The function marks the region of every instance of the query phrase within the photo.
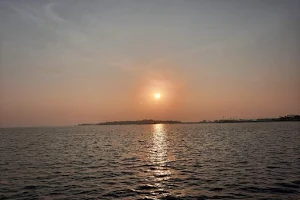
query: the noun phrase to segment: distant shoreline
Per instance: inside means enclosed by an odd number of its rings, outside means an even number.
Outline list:
[[[196,122],[185,122],[170,120],[154,120],[150,119],[131,121],[115,121],[96,123],[86,123],[78,124],[78,126],[97,125],[137,125],[158,124],[199,124],[220,123],[251,123],[272,122],[291,122],[300,121],[300,115],[287,115],[287,116],[275,118],[269,118],[249,119],[223,119],[210,121],[204,120]]]

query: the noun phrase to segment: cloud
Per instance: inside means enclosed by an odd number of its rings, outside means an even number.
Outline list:
[[[52,2],[45,4],[41,5],[33,4],[16,4],[9,2],[5,3],[12,9],[22,18],[28,21],[33,23],[39,27],[50,32],[50,33],[55,34],[65,39],[65,41],[69,41],[72,43],[80,43],[89,41],[89,40],[85,33],[79,29],[81,28],[75,24],[70,22],[59,15],[54,11],[54,8],[60,6],[65,6],[63,5]]]

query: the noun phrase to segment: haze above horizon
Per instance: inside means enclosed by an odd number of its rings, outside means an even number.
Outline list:
[[[61,1],[25,1],[1,0],[0,8],[0,127],[70,125],[81,123],[95,123],[101,121],[148,119],[165,119],[185,121],[195,121],[225,118],[261,118],[300,113],[300,23],[300,0],[252,0],[238,1],[230,0],[200,1],[158,0],[140,1],[128,0],[74,1],[65,0]]]

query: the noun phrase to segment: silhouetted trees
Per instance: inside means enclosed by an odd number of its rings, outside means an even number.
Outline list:
[[[204,120],[197,122],[185,122],[170,120],[156,120],[148,119],[132,121],[119,121],[103,122],[95,124],[78,124],[81,125],[134,125],[153,124],[187,124],[206,123],[237,123],[256,122],[269,122],[288,121],[300,121],[300,115],[287,115],[285,116],[281,116],[277,118],[269,118],[249,119],[223,119],[211,121]]]

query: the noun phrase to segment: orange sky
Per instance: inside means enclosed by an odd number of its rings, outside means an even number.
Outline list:
[[[37,126],[70,125],[81,123],[91,123],[109,120],[129,120],[150,119],[193,121],[219,119],[223,117],[230,118],[243,118],[276,117],[283,114],[300,114],[300,40],[299,15],[300,2],[291,0],[283,1],[163,1],[113,1],[82,2],[70,5],[66,2],[30,2],[26,3],[9,1],[0,2],[0,22],[2,27],[0,31],[1,50],[0,55],[0,126]],[[161,95],[160,100],[156,100],[153,96],[158,91]]]

